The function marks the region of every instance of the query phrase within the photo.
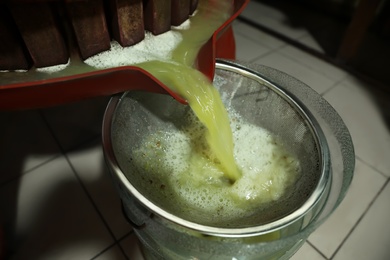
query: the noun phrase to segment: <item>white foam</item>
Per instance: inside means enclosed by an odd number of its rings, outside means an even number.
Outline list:
[[[251,209],[258,209],[262,205],[276,200],[281,197],[288,186],[295,182],[298,176],[299,168],[299,163],[286,152],[270,133],[259,127],[243,122],[237,115],[233,115],[232,126],[235,146],[234,153],[236,162],[244,175],[232,185],[223,179],[223,172],[211,161],[207,157],[209,150],[202,154],[199,151],[208,146],[202,135],[200,122],[195,124],[185,132],[170,133],[168,138],[157,134],[150,139],[150,143],[160,142],[163,153],[157,154],[152,145],[147,144],[142,147],[138,154],[148,154],[151,155],[137,159],[142,160],[149,160],[149,164],[158,163],[158,171],[153,174],[169,173],[169,185],[181,202],[181,207],[190,206],[201,214],[210,213],[229,218],[238,218],[248,214],[252,214]],[[161,171],[162,167],[168,170]],[[230,111],[231,116],[235,113]],[[192,130],[191,140],[189,137]]]
[[[171,58],[171,53],[181,41],[182,39],[180,32],[172,30],[159,35],[154,35],[149,32],[145,32],[145,39],[142,41],[132,46],[126,47],[122,47],[118,42],[114,41],[111,42],[111,47],[109,50],[102,52],[87,59],[83,62],[93,67],[102,69],[130,65],[134,65],[145,62],[154,60],[167,61]],[[184,25],[183,28],[187,28]]]
[[[172,26],[170,31],[157,35],[155,35],[145,30],[145,38],[140,42],[132,46],[123,47],[116,41],[111,41],[111,45],[109,50],[100,53],[88,58],[84,62],[89,65],[96,68],[102,69],[122,66],[135,65],[153,60],[166,61],[171,60],[172,52],[182,40],[182,36],[180,32],[181,31],[190,29],[191,24],[190,19],[188,19],[179,26]]]
[[[90,57],[83,61],[87,64],[98,69],[112,68],[114,67],[130,65],[135,65],[144,62],[154,60],[169,60],[171,56],[171,53],[182,39],[180,32],[182,30],[188,30],[191,24],[189,19],[188,19],[179,26],[172,26],[171,30],[159,35],[153,35],[152,33],[145,31],[145,38],[139,43],[132,46],[123,47],[117,42],[113,40],[110,44],[110,49]],[[70,63],[70,59],[66,64],[62,64],[44,67],[35,69],[37,72],[48,73],[50,74],[61,71],[68,67]],[[28,70],[12,70],[14,72],[28,72]],[[0,72],[10,72],[10,70],[0,70]]]
[[[20,70],[0,70],[0,73],[17,72],[22,73],[22,72],[26,72],[29,70],[18,69]]]
[[[49,74],[61,71],[62,70],[69,66],[70,62],[70,60],[69,58],[66,64],[62,64],[51,66],[39,68],[36,68],[37,73],[38,72],[49,73]]]

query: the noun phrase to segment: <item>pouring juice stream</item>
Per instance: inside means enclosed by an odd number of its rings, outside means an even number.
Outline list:
[[[190,18],[190,30],[183,30],[181,33],[183,39],[173,52],[171,61],[152,61],[143,63],[136,65],[148,71],[163,83],[188,101],[188,103],[198,118],[205,126],[208,130],[206,138],[211,149],[215,156],[212,160],[223,172],[225,177],[233,184],[241,175],[234,158],[233,153],[233,139],[228,115],[218,92],[213,86],[211,82],[200,72],[193,68],[196,56],[201,46],[210,38],[212,34],[230,15],[232,6],[231,1],[216,1],[212,3],[216,6],[211,8],[205,4],[207,1],[200,1],[198,10],[196,15]],[[205,24],[205,18],[207,15],[207,24]]]
[[[187,100],[197,119],[206,127],[207,131],[199,130],[198,123],[191,120],[187,130],[191,140],[186,142],[180,133],[162,133],[156,133],[146,138],[140,149],[136,150],[133,159],[144,174],[153,183],[148,190],[147,194],[162,193],[153,195],[162,203],[177,196],[177,207],[166,206],[182,217],[193,219],[194,212],[200,216],[209,216],[195,221],[228,226],[261,210],[263,205],[279,199],[298,176],[299,163],[284,150],[266,130],[249,124],[233,111],[228,112],[224,105],[218,90],[214,87],[207,77],[193,67],[199,49],[211,36],[216,29],[230,16],[232,5],[230,0],[212,2],[216,5],[212,7],[207,6],[208,1],[201,1],[197,12],[190,20],[190,28],[181,31],[183,41],[174,49],[170,61],[157,60],[136,65],[148,71],[172,90]],[[206,142],[202,140],[202,132],[206,138]],[[164,192],[157,186],[164,187]],[[239,146],[234,148],[234,142]]]
[[[139,148],[132,151],[133,168],[139,170],[140,181],[149,184],[147,192],[150,196],[155,196],[160,203],[169,203],[175,197],[181,206],[172,208],[172,211],[192,218],[194,211],[185,209],[193,208],[198,215],[211,216],[207,223],[221,222],[222,215],[227,225],[234,219],[242,220],[242,216],[260,210],[260,206],[280,198],[288,186],[296,180],[299,170],[299,164],[275,141],[273,136],[259,126],[249,124],[233,110],[225,108],[219,93],[206,76],[194,68],[197,55],[201,47],[209,40],[212,35],[229,17],[232,11],[232,0],[200,0],[195,14],[182,26],[173,28],[167,33],[153,37],[147,33],[147,37],[150,41],[145,44],[141,43],[130,48],[123,48],[112,42],[112,49],[86,61],[93,66],[98,67],[132,65],[137,66],[147,71],[172,90],[187,100],[193,113],[184,116],[183,121],[193,117],[197,120],[190,120],[189,129],[178,129],[179,133],[151,133],[151,136],[146,136]],[[163,44],[166,39],[170,40],[168,44]],[[206,204],[211,206],[208,210]],[[164,191],[159,188],[164,187]]]

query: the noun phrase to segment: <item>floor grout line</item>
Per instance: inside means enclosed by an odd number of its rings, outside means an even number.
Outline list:
[[[284,36],[275,36],[266,29],[259,29],[258,26],[264,27],[263,26],[253,22],[249,19],[241,16],[242,23],[270,35],[276,39],[280,39],[285,43],[277,48],[272,49],[268,52],[250,60],[249,62],[253,62],[257,60],[265,57],[273,53],[277,53],[290,60],[297,63],[313,72],[317,73],[334,82],[338,83],[345,79],[346,75],[339,79],[332,78],[318,70],[312,69],[314,68],[308,65],[308,64],[286,54],[281,51],[282,49],[290,46],[302,51],[323,62],[327,63],[328,65],[341,70],[349,75],[350,73],[342,67],[338,66],[331,62],[326,58],[322,57],[320,52],[310,47],[309,47],[302,43],[298,42],[298,38],[293,40],[288,37]],[[270,48],[270,47],[260,43],[242,33],[237,33],[241,36],[265,47]],[[309,36],[305,35],[300,38]],[[300,46],[295,46],[298,44]],[[290,42],[293,41],[294,43]]]
[[[117,243],[117,244],[120,248],[124,254],[126,259],[129,259],[123,248],[121,244],[121,242],[130,236],[134,234],[134,230],[132,228],[132,230],[128,232],[128,233],[124,235],[120,238],[118,238]]]
[[[114,243],[110,245],[106,248],[104,249],[96,255],[89,260],[93,260],[104,254],[104,253],[113,248],[117,245],[117,242],[114,242]]]
[[[58,145],[61,152],[50,159],[32,168],[9,181],[8,180],[0,184],[0,189],[4,185],[23,176],[28,173],[61,156],[65,157],[73,172],[76,176],[79,182],[83,187],[84,192],[86,192],[88,197],[98,213],[101,219],[105,222],[103,216],[94,202],[92,197],[89,193],[75,169],[68,158],[67,155],[69,152],[77,149],[89,143],[95,142],[99,137],[97,136],[90,140],[85,141],[65,151],[61,146],[54,133],[53,129],[50,128],[48,123],[44,117],[46,125],[49,127],[49,130]],[[366,162],[361,158],[357,157],[362,162],[382,175],[387,178],[383,186],[374,197],[347,235],[342,241],[330,258],[328,258],[317,248],[311,243],[307,241],[310,246],[326,259],[333,259],[336,255],[345,242],[353,232],[380,195],[388,184],[390,177],[386,176],[381,172],[376,169],[371,165]],[[117,245],[121,248],[120,249],[126,258],[128,258],[123,249],[119,243],[134,233],[132,229],[130,232],[124,235],[117,239],[114,237],[115,242],[106,248],[93,258],[91,259],[95,259],[101,255]],[[296,60],[280,52],[280,49],[288,45],[287,44],[260,55],[250,61],[260,59],[269,55],[273,53],[279,53],[283,55],[292,60],[296,61]],[[320,95],[322,96],[328,93],[333,89],[335,89],[344,78],[339,80],[331,87],[325,91]],[[113,234],[107,224],[105,223],[106,227],[110,230],[108,231]],[[241,36],[245,37],[244,35]]]
[[[96,136],[92,139],[83,142],[69,149],[65,150],[62,147],[59,141],[56,137],[53,130],[48,126],[50,125],[43,114],[40,115],[44,118],[45,123],[59,148],[60,153],[56,154],[53,153],[53,157],[39,164],[24,172],[20,173],[20,175],[0,183],[0,189],[11,182],[16,180],[52,161],[64,155],[65,158],[90,201],[107,228],[114,239],[114,243],[111,244],[91,259],[95,259],[103,254],[117,245],[127,260],[128,258],[124,249],[120,243],[135,232],[132,230],[116,239],[97,206],[94,202],[92,195],[88,192],[87,188],[84,184],[76,170],[71,163],[67,155],[68,153],[77,149],[89,143],[96,142],[99,136]],[[356,156],[357,159],[386,178],[386,180],[383,185],[376,194],[358,219],[341,242],[333,253],[330,258],[326,257],[318,248],[308,241],[306,242],[325,259],[329,260],[335,258],[337,254],[372,207],[372,206],[390,182],[390,177],[385,175],[384,173],[375,168],[360,157]],[[286,44],[275,49],[271,49],[270,51],[250,60],[250,62],[257,60],[272,54],[273,53],[278,53],[285,56],[290,59],[296,61],[296,60],[280,52],[280,49],[290,45]],[[322,94],[320,95],[323,96],[339,86],[339,84],[346,78],[345,77],[339,80]],[[239,34],[244,37],[246,36]],[[264,45],[263,46],[270,48]],[[339,67],[334,65],[332,66]]]
[[[239,31],[234,31],[234,34],[236,34],[252,42],[262,46],[270,50],[270,51],[279,50],[283,47],[288,46],[288,45],[286,42],[280,41],[284,43],[281,46],[277,47],[272,47],[261,42],[260,40],[258,41],[251,37],[250,37],[245,33],[243,33]],[[255,29],[258,29],[252,26],[253,25],[248,25],[244,23],[241,23],[245,25],[246,25]],[[279,40],[278,39],[272,36],[271,37],[273,38],[277,40]],[[256,31],[261,31],[259,30],[258,30]],[[266,33],[265,33],[263,34],[268,34]]]
[[[90,202],[95,210],[95,212],[99,215],[100,219],[103,223],[115,243],[117,242],[115,235],[111,229],[108,223],[105,219],[102,213],[99,209],[92,196],[89,192],[87,188],[83,182],[72,164],[69,159],[67,155],[66,154],[64,155],[68,163],[82,188],[83,189],[85,194],[88,198]],[[119,245],[120,251],[121,249],[122,254],[126,255],[122,247],[120,246]]]
[[[389,91],[386,85],[372,77],[363,73],[359,72],[348,64],[334,57],[325,54],[305,44],[300,42],[296,39],[290,37],[278,32],[273,29],[266,26],[260,23],[254,21],[250,18],[246,17],[240,14],[236,19],[241,22],[255,28],[284,42],[294,47],[299,49],[304,52],[310,54],[315,57],[335,67],[340,69],[357,78],[377,88],[382,90]]]
[[[120,243],[122,241],[134,233],[134,231],[132,230],[130,231],[124,235],[121,236],[123,237],[118,238],[115,242],[100,252],[95,256],[90,259],[93,260],[97,258],[112,248],[115,248],[113,247],[118,246],[120,249],[122,253],[126,259],[129,259],[122,246]]]
[[[270,50],[270,51],[255,57],[255,58],[249,60],[248,62],[251,63],[255,63],[259,64],[261,63],[257,62],[258,60],[266,57],[274,53],[277,53],[277,50]]]
[[[1,182],[0,183],[0,189],[8,184],[21,178],[27,174],[52,161],[56,159],[62,155],[61,150],[56,138],[50,130],[44,117],[40,111],[37,112],[37,113],[41,118],[42,119],[45,126],[49,131],[52,136],[54,141],[57,146],[58,150],[58,152],[52,154],[52,157],[51,157],[44,161],[36,165],[25,171],[22,170],[18,175],[10,178]]]
[[[76,151],[81,148],[83,148],[88,145],[92,145],[96,144],[97,145],[100,141],[101,143],[101,136],[99,133],[99,135],[89,138],[89,139],[79,143],[71,148],[68,149],[64,151],[67,155],[67,153],[71,153]]]
[[[318,58],[322,60],[330,62],[332,65],[331,59],[322,54],[316,50],[304,44],[281,33],[275,31],[259,23],[255,22],[250,19],[241,15],[237,17],[237,21],[238,20],[242,22],[271,36],[284,42],[289,45],[293,46],[307,53],[309,53]]]
[[[331,86],[323,92],[322,93],[318,93],[323,97],[327,94],[333,90],[337,88],[341,85],[343,80],[339,80],[337,81]]]
[[[22,172],[17,176],[15,176],[0,183],[0,189],[4,186],[8,185],[8,184],[21,178],[27,174],[34,171],[39,168],[52,161],[62,156],[63,154],[60,152],[61,153],[53,154],[53,157],[50,158],[45,161],[38,164],[32,167],[26,171]]]
[[[52,135],[60,150],[62,155],[63,155],[72,171],[82,189],[87,197],[89,201],[95,210],[103,224],[109,233],[115,244],[117,240],[113,232],[109,226],[103,215],[94,201],[92,196],[78,174],[63,148],[60,144],[54,133],[54,131],[51,127],[45,116],[44,116],[42,112],[40,112],[45,124]],[[127,256],[126,255],[122,247],[120,245],[119,247],[123,255]]]
[[[318,253],[325,259],[328,260],[327,256],[320,251],[317,247],[308,240],[306,240],[306,244],[307,243]]]
[[[373,170],[381,175],[385,178],[387,179],[390,178],[390,176],[388,176],[384,173],[381,171],[377,169],[372,165],[368,162],[366,161],[362,158],[357,155],[354,157],[360,161]]]
[[[367,207],[363,213],[355,223],[354,225],[342,241],[333,253],[329,260],[331,260],[334,258],[345,243],[353,232],[357,227],[370,209],[380,195],[389,183],[390,182],[390,178],[385,181],[385,182]]]
[[[255,62],[255,64],[257,60],[261,59],[273,54],[277,53],[281,54],[280,53],[279,51],[283,48],[289,45],[287,44],[289,43],[284,43],[284,44],[276,48],[271,48],[268,52],[258,56],[257,57],[250,60],[249,62]],[[251,26],[250,24],[249,26]]]
[[[323,73],[320,70],[312,69],[316,66],[311,66],[307,63],[293,57],[283,52],[279,52],[279,54],[295,62],[309,70],[318,74],[332,81],[336,82],[341,81],[346,78],[345,77],[344,75],[341,79],[336,79],[328,76],[327,74]],[[349,73],[345,70],[334,65],[326,62],[329,66],[342,70],[344,72],[349,75]],[[317,56],[309,54],[313,57],[316,58],[320,61],[324,61],[323,60],[318,58]],[[287,45],[283,47],[291,46],[293,47],[295,46],[289,45]]]

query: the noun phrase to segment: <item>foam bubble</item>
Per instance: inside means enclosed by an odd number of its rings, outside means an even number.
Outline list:
[[[181,210],[180,214],[186,214],[190,218],[192,214],[203,215],[216,221],[235,219],[252,214],[264,205],[280,198],[288,187],[294,183],[298,177],[299,169],[299,162],[286,152],[277,140],[267,131],[259,127],[246,123],[232,111],[228,111],[233,119],[231,123],[235,145],[234,154],[236,162],[243,174],[241,178],[232,185],[223,177],[224,175],[217,162],[213,160],[212,154],[204,137],[204,128],[191,114],[185,118],[191,124],[182,131],[167,133],[157,133],[148,137],[136,154],[146,154],[147,156],[137,157],[138,163],[153,165],[154,172],[144,172],[151,178],[155,178],[164,183],[165,190],[169,195],[170,201],[175,200],[173,205],[165,204],[174,211]],[[160,196],[159,201],[166,199]],[[150,191],[155,192],[152,187]],[[157,148],[156,143],[160,144]]]
[[[51,66],[39,68],[36,68],[36,71],[39,72],[49,73],[49,74],[61,71],[68,67],[70,63],[70,59],[69,58],[66,64],[62,64]]]
[[[132,46],[126,47],[122,47],[117,41],[112,41],[110,49],[88,58],[83,62],[93,67],[102,69],[107,68],[130,65],[133,65],[154,60],[166,61],[170,60],[172,52],[181,41],[182,39],[180,32],[172,30],[159,35],[154,35],[149,32],[145,32],[145,38],[140,42]]]

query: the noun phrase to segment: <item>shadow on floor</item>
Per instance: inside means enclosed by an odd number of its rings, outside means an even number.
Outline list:
[[[271,7],[283,13],[287,18],[285,24],[293,28],[303,28],[307,30],[324,52],[320,53],[297,41],[279,33],[272,28],[268,28],[255,21],[246,21],[257,26],[260,30],[264,30],[274,36],[281,38],[289,43],[307,51],[349,71],[354,74],[358,74],[359,77],[390,93],[390,75],[389,71],[390,63],[390,29],[386,29],[386,22],[390,23],[384,16],[389,13],[390,9],[389,1],[382,9],[382,11],[375,19],[369,29],[355,57],[347,62],[337,59],[337,54],[339,46],[353,14],[353,8],[346,6],[340,6],[337,12],[332,9],[321,9],[321,5],[311,4],[304,0],[253,0]],[[323,3],[328,2],[330,6],[332,1],[318,1]]]

